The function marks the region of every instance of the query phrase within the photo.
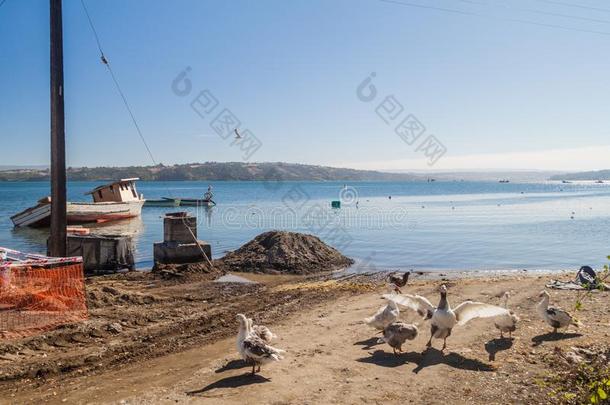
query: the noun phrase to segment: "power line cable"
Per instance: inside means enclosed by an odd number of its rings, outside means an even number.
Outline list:
[[[515,8],[508,6],[503,6],[503,7],[514,10],[550,16],[565,18],[573,19],[577,20],[594,22],[599,23],[610,24],[609,20],[598,19],[594,18],[578,16],[571,15],[559,13],[530,9]]]
[[[108,60],[105,55],[102,48],[99,36],[86,6],[84,0],[81,0],[82,7],[87,17],[90,26],[95,38],[100,54],[101,61],[107,68],[111,76],[117,90],[130,116],[134,126],[148,153],[154,165],[157,165],[156,161],[135,117],[135,116],[126,97]]]
[[[463,3],[472,4],[478,4],[491,7],[497,6],[506,9],[517,11],[537,14],[549,16],[565,18],[599,23],[610,24],[610,20],[607,20],[573,15],[533,9],[514,7],[504,4],[494,5],[488,4],[490,3],[477,2],[470,0],[455,0]]]
[[[610,32],[601,31],[569,27],[557,24],[543,23],[527,20],[515,18],[501,18],[474,12],[456,9],[425,5],[397,0],[378,0],[382,2],[399,5],[407,7],[435,10],[453,14],[457,14],[482,18],[485,19],[493,19],[501,21],[515,22],[523,24],[538,26],[549,28],[571,31],[595,34],[606,36],[610,36]]]
[[[535,0],[537,1],[545,3],[559,5],[569,7],[577,8],[595,11],[610,13],[610,9],[594,7],[577,4],[551,0]]]

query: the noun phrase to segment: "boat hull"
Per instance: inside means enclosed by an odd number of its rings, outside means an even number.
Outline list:
[[[113,221],[140,216],[144,200],[139,201],[119,202],[87,203],[76,202],[67,204],[67,221],[68,225],[91,223],[100,223]],[[49,226],[50,222],[51,208],[51,204],[40,204],[13,216],[11,219],[15,227],[40,227]]]
[[[215,206],[216,204],[213,200],[197,199],[184,199],[186,198],[177,199],[164,197],[163,199],[170,201],[179,201],[179,206]]]
[[[163,198],[165,199],[157,200],[146,200],[145,204],[143,205],[146,207],[176,207],[180,206],[181,200],[179,199],[175,199]]]

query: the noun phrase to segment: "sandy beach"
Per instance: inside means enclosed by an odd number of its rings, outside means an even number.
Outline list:
[[[437,277],[415,278],[404,291],[427,296],[434,304],[437,300],[437,287],[444,282],[449,288],[449,300],[454,306],[467,299],[498,304],[504,290],[512,293],[510,307],[522,318],[513,340],[500,338],[490,319],[474,320],[466,326],[455,328],[444,354],[439,351],[443,341],[434,341],[434,349],[424,350],[429,334],[429,325],[404,309],[401,314],[402,320],[420,323],[420,335],[405,344],[403,354],[394,357],[389,346],[377,343],[377,333],[361,322],[383,304],[379,295],[387,290],[377,278],[347,277],[338,281],[321,277],[299,277],[244,275],[260,284],[237,284],[225,285],[203,281],[185,283],[159,282],[142,277],[138,282],[115,277],[94,279],[95,288],[125,289],[129,283],[132,296],[146,290],[145,305],[130,301],[91,309],[91,318],[80,332],[66,328],[26,342],[13,342],[12,350],[3,342],[1,360],[3,403],[243,403],[255,397],[257,403],[281,404],[330,403],[522,403],[553,403],[548,377],[558,372],[558,353],[606,341],[610,335],[608,292],[598,292],[584,302],[584,309],[576,314],[583,324],[578,330],[572,327],[564,334],[554,336],[535,312],[538,294],[552,278],[570,279],[568,275],[528,274],[441,280]],[[275,345],[288,351],[284,360],[264,367],[261,373],[253,377],[235,350],[236,321],[234,315],[242,312],[271,327],[279,337]],[[550,290],[552,302],[566,309],[573,309],[575,292]],[[106,331],[103,326],[114,316],[122,326],[120,334]],[[145,307],[148,318],[140,324],[126,315],[142,312]],[[188,315],[171,317],[172,310]]]

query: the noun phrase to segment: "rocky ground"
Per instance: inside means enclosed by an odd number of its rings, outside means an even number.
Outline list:
[[[497,303],[503,291],[512,291],[511,308],[522,318],[513,340],[501,339],[490,320],[477,320],[454,330],[444,354],[438,350],[443,342],[435,341],[435,349],[425,350],[429,325],[420,323],[420,337],[404,346],[405,353],[395,357],[388,346],[376,343],[377,335],[361,322],[381,305],[380,294],[385,288],[378,278],[361,276],[343,278],[246,275],[259,284],[220,284],[194,278],[162,279],[152,275],[133,274],[88,280],[91,319],[80,325],[68,326],[39,337],[0,344],[0,403],[243,403],[247,401],[278,404],[299,403],[553,403],[578,400],[557,390],[566,366],[585,360],[595,345],[607,344],[610,333],[608,292],[598,292],[583,302],[583,309],[577,314],[583,325],[558,336],[550,334],[550,328],[538,319],[535,309],[538,294],[550,276],[476,278],[444,281],[449,287],[449,299],[454,305],[466,299]],[[276,346],[288,350],[284,361],[264,367],[260,375],[253,378],[235,351],[235,313],[244,312],[260,323],[268,324],[279,336]],[[416,278],[404,290],[437,299],[436,289],[442,281]],[[574,306],[575,292],[551,291],[551,301],[569,310]],[[400,316],[408,322],[418,320],[405,310]]]

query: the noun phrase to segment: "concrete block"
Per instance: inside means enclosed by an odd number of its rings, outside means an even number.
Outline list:
[[[168,264],[175,264],[194,263],[207,260],[202,256],[202,250],[209,260],[211,260],[211,245],[204,241],[197,241],[197,243],[162,242],[154,243],[154,259],[155,263]]]
[[[164,242],[194,243],[197,238],[197,218],[193,216],[190,216],[186,213],[175,213],[171,214],[167,214],[164,218]]]

